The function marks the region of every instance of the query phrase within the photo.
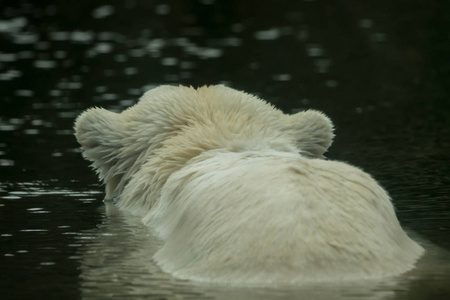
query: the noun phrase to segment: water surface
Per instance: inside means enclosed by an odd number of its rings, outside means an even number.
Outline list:
[[[449,61],[445,58],[450,44],[446,24],[447,8],[438,3],[415,1],[406,6],[388,1],[277,1],[234,1],[109,1],[22,1],[10,2],[0,8],[0,287],[4,299],[103,299],[111,297],[127,299],[449,299],[450,202],[450,140]],[[266,288],[238,288],[203,285],[174,279],[160,271],[150,258],[161,242],[136,219],[103,202],[103,190],[93,172],[82,158],[72,130],[74,118],[86,108],[97,105],[117,112],[135,103],[143,92],[161,84],[203,85],[218,83],[259,95],[288,113],[310,108],[324,111],[335,123],[337,137],[327,156],[359,166],[374,176],[391,194],[401,223],[419,238],[428,251],[416,271],[401,277],[374,282],[355,282],[337,285]]]

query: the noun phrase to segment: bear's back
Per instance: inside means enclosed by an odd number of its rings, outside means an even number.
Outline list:
[[[179,277],[204,281],[270,283],[302,282],[341,279],[368,278],[399,274],[412,267],[414,262],[423,250],[405,235],[399,224],[388,196],[370,176],[357,168],[338,162],[302,158],[293,154],[257,151],[259,152],[224,153],[189,166],[167,180],[172,189],[163,191],[162,200],[172,202],[153,216],[157,216],[152,223],[166,241],[164,247],[154,256],[163,269]]]

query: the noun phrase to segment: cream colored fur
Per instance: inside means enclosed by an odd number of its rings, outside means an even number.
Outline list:
[[[138,104],[118,114],[98,108],[88,110],[78,117],[75,126],[77,140],[83,146],[83,156],[90,161],[106,186],[106,199],[116,198],[118,206],[142,216],[145,223],[151,225],[165,242],[154,258],[163,269],[177,277],[186,279],[243,284],[295,284],[312,281],[332,281],[397,275],[410,270],[423,252],[423,248],[410,239],[401,228],[388,195],[370,176],[359,169],[344,163],[321,159],[333,140],[333,127],[331,121],[319,112],[310,110],[287,116],[265,102],[251,95],[222,86],[213,86],[198,88],[163,86],[146,92]]]

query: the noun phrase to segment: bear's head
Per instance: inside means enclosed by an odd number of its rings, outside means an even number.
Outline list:
[[[298,152],[302,157],[315,158],[323,158],[323,154],[331,144],[334,136],[332,122],[322,113],[312,110],[303,111],[292,115],[286,115],[266,102],[252,95],[219,85],[199,88],[177,86],[162,86],[146,92],[137,104],[120,113],[116,113],[100,108],[88,109],[77,118],[74,127],[77,140],[83,148],[83,156],[90,161],[101,179],[106,185],[106,199],[111,198],[119,194],[130,179],[145,163],[152,159],[159,165],[164,165],[164,179],[200,153],[211,150],[238,151],[264,148],[272,148],[277,151]],[[176,154],[172,155],[165,150],[171,147],[177,147]],[[231,146],[238,144],[239,148]],[[163,160],[170,160],[169,164]]]

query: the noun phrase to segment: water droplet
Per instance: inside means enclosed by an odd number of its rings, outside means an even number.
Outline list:
[[[33,65],[34,65],[35,68],[46,69],[51,69],[56,67],[56,61],[46,60],[36,60]]]
[[[260,40],[274,40],[279,38],[281,34],[279,29],[275,28],[271,28],[273,29],[270,29],[262,31],[256,31],[254,35],[255,39]]]
[[[107,233],[102,233],[99,235],[104,236],[115,236],[116,234],[109,232],[105,232]]]
[[[20,17],[5,21],[0,21],[0,32],[5,32],[7,33],[16,32],[20,30],[27,25],[28,22],[26,18],[24,17]]]
[[[169,14],[170,10],[170,6],[167,4],[158,4],[160,5],[156,5],[155,9],[155,13],[159,15],[165,15]]]
[[[338,82],[335,80],[329,80],[325,81],[325,86],[330,88],[334,88],[338,86]]]
[[[324,55],[324,49],[317,44],[307,44],[306,47],[307,55],[312,57],[316,57]]]
[[[34,44],[38,42],[39,38],[39,37],[37,34],[29,32],[20,32],[22,33],[18,33],[13,36],[15,45],[16,44]]]
[[[37,129],[25,129],[24,132],[26,135],[35,135],[39,134],[40,131]]]
[[[97,238],[96,236],[88,235],[84,236],[79,236],[75,237],[76,239],[85,240],[92,240]]]
[[[132,57],[142,57],[147,53],[142,49],[132,49],[129,51],[129,55]]]
[[[195,49],[191,49],[190,53],[198,56],[198,57],[202,59],[217,58],[221,56],[222,56],[223,52],[221,49],[209,48],[199,48],[195,47]]]
[[[8,71],[4,73],[0,73],[0,81],[3,81],[12,80],[21,76],[22,75],[21,71],[17,70],[8,70]]]
[[[12,62],[17,60],[17,54],[11,53],[0,53],[0,61],[3,62]]]
[[[60,90],[50,90],[49,93],[49,95],[54,97],[58,97],[62,95],[62,91]]]
[[[230,38],[226,38],[222,39],[222,43],[220,43],[224,46],[238,47],[242,45],[242,39],[234,37],[228,37]]]
[[[172,57],[164,57],[166,58],[162,58],[161,63],[162,65],[167,66],[173,66],[177,65],[178,61],[176,58]]]
[[[19,195],[25,195],[28,193],[24,191],[11,191],[10,194]]]
[[[30,90],[16,90],[15,93],[16,96],[25,97],[30,97],[34,95],[34,92]]]
[[[93,10],[92,15],[93,18],[97,18],[98,19],[107,17],[113,15],[115,11],[114,7],[110,5],[103,5]]]
[[[290,81],[292,79],[292,75],[290,74],[275,74],[272,76],[273,80],[278,81]]]
[[[151,52],[159,52],[166,44],[166,42],[162,39],[153,39],[147,44],[146,49]]]
[[[15,164],[16,163],[12,160],[6,159],[0,159],[0,166],[4,167],[9,166],[14,166]],[[16,199],[14,198],[7,198],[5,197],[9,197],[9,196],[5,196],[1,198],[6,199]],[[15,196],[10,196],[12,197],[13,197]],[[1,132],[1,127],[0,130]],[[19,196],[18,198],[20,198]]]
[[[99,93],[103,93],[107,91],[107,87],[105,86],[97,86],[96,88],[95,86],[95,91]]]
[[[78,89],[82,88],[82,83],[80,82],[67,82],[66,88],[69,89]]]
[[[71,33],[71,40],[75,42],[84,43],[89,43],[93,41],[94,35],[92,32],[87,31],[75,31]]]
[[[135,95],[133,96],[141,95],[142,93],[141,89],[128,89],[128,91],[127,91],[129,95]]]
[[[119,97],[115,94],[109,93],[105,94],[104,94],[100,97],[104,100],[115,100]]]
[[[16,118],[12,118],[9,120],[10,124],[19,125],[20,125],[24,124],[25,120],[24,119]],[[27,115],[24,117],[28,117],[27,118],[31,116]]]
[[[112,44],[108,43],[97,43],[93,48],[88,51],[90,54],[91,55],[101,54],[110,53],[113,49],[113,48]]]
[[[57,88],[63,90],[68,89],[72,89],[72,90],[76,89],[80,89],[82,87],[82,83],[80,82],[65,82],[65,81],[57,84]]]
[[[134,105],[137,102],[133,100],[122,100],[118,103],[122,106],[126,107]]]

